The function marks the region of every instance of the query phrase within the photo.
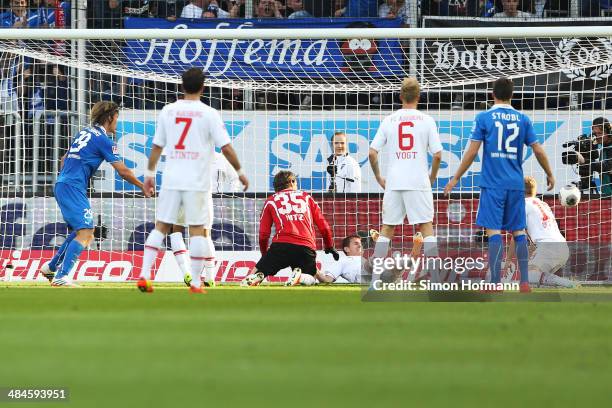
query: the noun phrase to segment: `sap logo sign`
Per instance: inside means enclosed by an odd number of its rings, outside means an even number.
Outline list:
[[[369,145],[379,127],[380,121],[334,120],[319,120],[317,121],[270,121],[269,126],[269,188],[272,189],[274,176],[281,170],[290,170],[298,176],[299,188],[312,191],[321,191],[327,189],[327,159],[333,152],[331,139],[335,131],[344,131],[347,135],[349,152],[362,166],[367,163]]]

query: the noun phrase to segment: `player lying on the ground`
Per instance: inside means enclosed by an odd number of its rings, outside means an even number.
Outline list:
[[[113,102],[99,101],[91,109],[91,126],[80,131],[73,141],[68,151],[62,158],[61,170],[54,187],[54,195],[66,223],[72,231],[50,261],[42,265],[40,272],[48,279],[52,281],[52,286],[69,286],[74,285],[68,275],[84,248],[88,247],[94,238],[94,222],[93,212],[87,196],[87,190],[91,178],[104,160],[110,163],[120,176],[125,180],[141,189],[146,198],[151,194],[135,176],[131,170],[125,166],[117,154],[117,146],[107,135],[115,133],[119,114],[119,106]],[[60,269],[56,272],[59,265]]]
[[[165,237],[179,220],[179,212],[184,210],[184,224],[189,226],[190,242],[190,263],[191,273],[190,292],[195,293],[203,293],[200,277],[202,270],[214,268],[215,249],[210,234],[213,218],[213,207],[211,189],[211,170],[216,147],[220,148],[222,153],[235,169],[245,190],[248,186],[248,180],[242,170],[219,112],[199,101],[204,88],[204,74],[200,69],[192,68],[183,73],[182,80],[184,98],[164,107],[160,113],[152,148],[149,158],[145,184],[149,189],[154,190],[157,163],[163,150],[167,156],[162,176],[162,184],[158,199],[155,229],[150,232],[145,243],[141,275],[136,286],[143,292],[153,292],[151,281],[151,268]],[[182,240],[182,236],[175,235],[176,239]],[[183,241],[181,248],[186,251]]]
[[[281,171],[275,175],[273,182],[275,193],[267,199],[264,205],[260,221],[259,243],[262,256],[256,265],[255,270],[241,281],[241,286],[257,286],[268,276],[274,275],[279,271],[290,266],[292,270],[291,276],[285,285],[289,286],[294,285],[301,281],[312,285],[315,281],[314,276],[317,272],[316,261],[316,237],[314,228],[315,224],[323,237],[325,253],[331,253],[335,260],[339,260],[339,254],[334,248],[333,243],[332,232],[318,205],[310,195],[297,189],[297,178],[291,171]],[[268,246],[272,223],[276,232],[269,247]]]
[[[441,161],[442,147],[434,118],[417,110],[420,94],[420,85],[415,78],[407,78],[402,82],[400,93],[402,108],[384,119],[377,132],[369,150],[369,161],[377,181],[384,190],[382,218],[383,225],[374,250],[374,258],[383,258],[387,256],[390,243],[394,235],[395,227],[402,224],[406,215],[411,226],[417,224],[424,238],[424,250],[426,256],[438,256],[437,242],[433,228],[434,207],[433,202],[432,186],[435,182]],[[381,176],[378,161],[378,153],[387,144],[387,175],[386,179]],[[428,152],[433,155],[431,174],[428,165]],[[436,280],[435,271],[431,270],[432,280]]]
[[[513,95],[513,82],[507,78],[500,78],[494,82],[492,95],[494,104],[492,108],[477,115],[472,131],[471,141],[454,176],[447,184],[443,194],[448,195],[474,161],[482,143],[483,147],[479,204],[476,224],[487,229],[488,241],[489,267],[491,271],[491,283],[501,283],[501,266],[503,250],[501,230],[512,232],[517,246],[517,255],[520,272],[520,292],[529,292],[528,265],[529,257],[527,239],[525,234],[526,222],[524,199],[524,184],[522,167],[524,146],[530,146],[538,162],[547,175],[548,190],[552,190],[555,180],[545,152],[538,140],[531,121],[526,115],[513,108],[510,103]]]
[[[527,223],[527,232],[531,240],[535,245],[535,250],[529,262],[529,282],[534,285],[557,286],[572,288],[577,286],[575,282],[554,274],[566,265],[569,255],[569,249],[564,236],[560,232],[554,215],[548,204],[536,197],[537,183],[533,177],[528,176],[524,178],[525,190],[525,199]],[[513,278],[514,272],[515,243],[511,241],[505,264],[507,268],[503,279],[509,281]]]
[[[344,238],[342,242],[342,250],[346,256],[340,258],[339,261],[334,263],[332,268],[323,272],[319,270],[315,276],[319,282],[326,283],[333,283],[340,279],[346,283],[362,283],[362,275],[365,271],[367,260],[362,257],[363,253],[363,248],[361,238],[357,235],[351,235]],[[299,281],[300,284],[307,284]]]

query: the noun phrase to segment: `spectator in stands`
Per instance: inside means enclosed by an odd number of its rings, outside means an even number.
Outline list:
[[[334,11],[333,16],[336,17],[344,17],[346,10],[346,0],[334,0]]]
[[[281,11],[282,7],[274,0],[258,0],[255,9],[255,17],[260,18],[282,18],[284,17]]]
[[[287,4],[288,14],[287,19],[305,18],[309,18],[313,16],[307,11],[304,8],[303,0],[287,0]]]
[[[177,17],[178,12],[181,8],[179,4],[182,2],[175,0],[159,0],[151,2],[151,8],[150,12],[152,16],[166,19],[169,21],[175,21]]]
[[[345,9],[344,17],[378,17],[378,0],[347,0],[346,11]]]
[[[583,0],[581,6],[581,17],[591,17],[612,16],[612,0]]]
[[[522,18],[529,17],[534,17],[533,14],[523,11],[518,9],[519,0],[502,0],[502,5],[503,11],[499,13],[495,13],[494,17],[510,18],[514,18],[518,17]]]
[[[27,11],[28,4],[27,0],[10,0],[10,9],[0,15],[1,26],[4,28],[23,28],[28,27],[28,9]]]
[[[123,14],[122,17],[139,17],[143,18],[152,17],[150,13],[150,4],[149,0],[122,0],[122,10]]]
[[[411,20],[411,15],[410,0],[387,0],[379,6],[378,13],[379,18],[401,18],[404,24],[410,24]],[[416,18],[416,11],[415,13],[415,20]]]
[[[182,10],[181,14],[181,18],[185,18],[196,19],[202,18],[203,14],[203,10],[205,2],[205,0],[191,0]]]

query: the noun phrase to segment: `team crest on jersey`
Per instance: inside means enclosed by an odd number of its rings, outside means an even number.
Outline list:
[[[113,154],[117,155],[118,153],[119,155],[119,150],[117,145],[115,145],[117,144],[113,145],[112,150]]]

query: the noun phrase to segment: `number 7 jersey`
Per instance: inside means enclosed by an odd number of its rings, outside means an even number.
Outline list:
[[[323,237],[325,248],[333,247],[333,242],[331,230],[318,205],[308,193],[298,190],[287,189],[278,192],[268,198],[264,205],[260,221],[259,243],[262,254],[266,254],[268,247],[268,242],[271,231],[272,224],[274,224],[276,232],[271,243],[287,243],[304,246],[316,250],[316,237],[314,226],[316,225]]]
[[[179,100],[164,107],[159,115],[153,144],[163,148],[166,159],[162,175],[162,182],[161,189],[187,191],[211,191],[211,171],[214,160],[215,147],[222,147],[230,143],[230,139],[224,124],[218,111],[199,101],[185,100]]]

